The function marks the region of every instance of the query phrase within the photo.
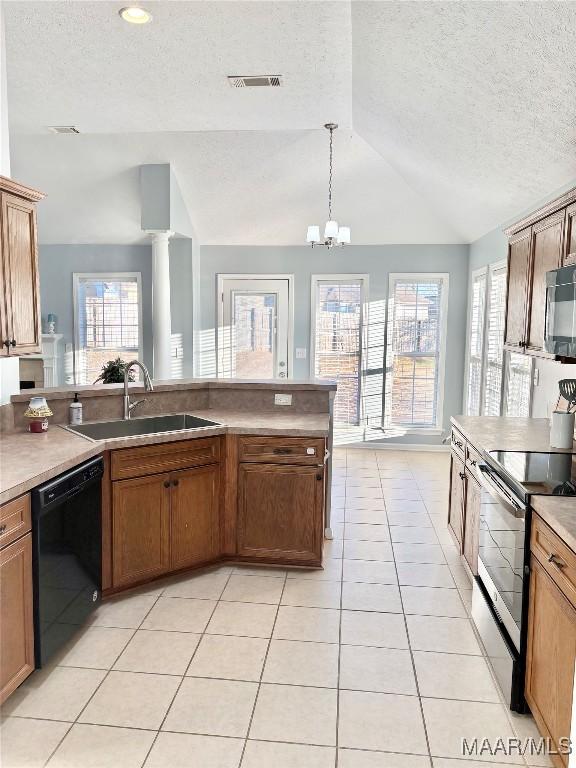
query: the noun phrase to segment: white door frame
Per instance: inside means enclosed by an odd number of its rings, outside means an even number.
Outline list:
[[[369,275],[365,273],[331,273],[327,274],[311,274],[310,331],[310,378],[315,379],[315,347],[316,325],[316,302],[317,286],[319,282],[333,282],[355,281],[361,283],[360,320],[359,336],[360,334],[359,358],[358,415],[360,425],[363,417],[362,400],[363,389],[365,350],[367,345],[369,294]]]
[[[294,274],[276,273],[218,273],[216,277],[216,328],[215,341],[216,363],[216,376],[219,377],[221,368],[220,361],[219,336],[224,324],[224,307],[223,303],[224,289],[224,280],[264,280],[284,280],[288,282],[288,339],[287,362],[287,379],[292,378],[293,370],[294,346]]]

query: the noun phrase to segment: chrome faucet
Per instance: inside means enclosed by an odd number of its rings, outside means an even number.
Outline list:
[[[129,373],[132,367],[136,366],[140,368],[143,374],[145,391],[153,391],[153,385],[148,371],[145,365],[136,359],[126,364],[124,371],[124,395],[123,399],[124,403],[124,420],[130,419],[132,410],[138,405],[146,401],[147,398],[143,398],[134,402],[130,402],[130,397],[128,391],[128,387]]]

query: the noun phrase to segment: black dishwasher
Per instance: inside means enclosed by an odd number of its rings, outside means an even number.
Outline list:
[[[32,494],[35,664],[37,668],[42,667],[56,651],[70,639],[99,603],[101,592],[101,483],[103,472],[103,458],[94,458],[36,488]]]

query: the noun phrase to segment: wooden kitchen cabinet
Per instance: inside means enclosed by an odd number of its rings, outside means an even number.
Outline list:
[[[567,207],[566,212],[565,231],[563,261],[563,265],[567,266],[568,265],[576,264],[576,203],[575,203]]]
[[[124,586],[142,581],[164,573],[169,569],[170,559],[170,523],[169,516],[170,494],[170,476],[166,473],[146,477],[142,477],[114,482],[112,492],[112,575],[114,587]]]
[[[171,570],[176,570],[216,559],[220,553],[220,469],[218,464],[171,473],[170,516],[170,540],[171,544],[170,563]]]
[[[576,608],[548,575],[534,554],[531,560],[531,573],[528,626],[526,682],[525,692],[526,698],[542,735],[549,737],[560,754],[551,756],[555,765],[563,768],[568,765],[568,754],[562,754],[562,740],[570,737],[574,674],[576,658]]]
[[[461,555],[463,550],[464,526],[464,509],[466,476],[464,463],[460,457],[452,450],[451,460],[450,491],[448,525],[456,541]]]
[[[464,518],[463,554],[473,575],[477,575],[478,571],[478,557],[481,493],[480,484],[470,472],[466,471],[465,487]]]
[[[527,304],[527,322],[526,345],[529,352],[540,353],[544,351],[545,310],[546,294],[546,272],[557,268],[561,265],[562,257],[562,239],[565,222],[564,210],[540,221],[532,227],[531,244],[531,263],[529,283],[529,300]]]
[[[525,343],[526,325],[526,307],[530,262],[531,240],[531,228],[528,227],[512,237],[509,242],[508,267],[508,283],[506,313],[505,335],[504,342],[508,347],[522,349]]]
[[[324,489],[323,466],[255,463],[241,463],[239,467],[237,549],[240,556],[270,561],[320,565],[322,556]]]
[[[16,355],[35,354],[41,352],[41,324],[36,215],[36,202],[45,196],[41,193],[0,176],[0,237],[1,249],[0,268],[2,276],[0,294],[0,336],[1,346],[0,355]]]
[[[34,669],[33,603],[32,564],[32,534],[28,533],[4,548],[0,552],[0,703],[4,702],[9,695],[29,676]]]

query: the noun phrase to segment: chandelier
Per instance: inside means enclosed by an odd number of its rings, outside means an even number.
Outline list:
[[[317,225],[308,226],[307,235],[307,241],[311,246],[320,245],[331,248],[337,245],[342,246],[350,243],[350,228],[347,226],[339,226],[337,222],[332,219],[332,190],[333,168],[333,131],[338,128],[338,124],[332,123],[327,123],[324,127],[328,130],[330,135],[329,142],[329,173],[328,196],[328,220],[325,225],[323,239],[320,238],[320,227]]]

